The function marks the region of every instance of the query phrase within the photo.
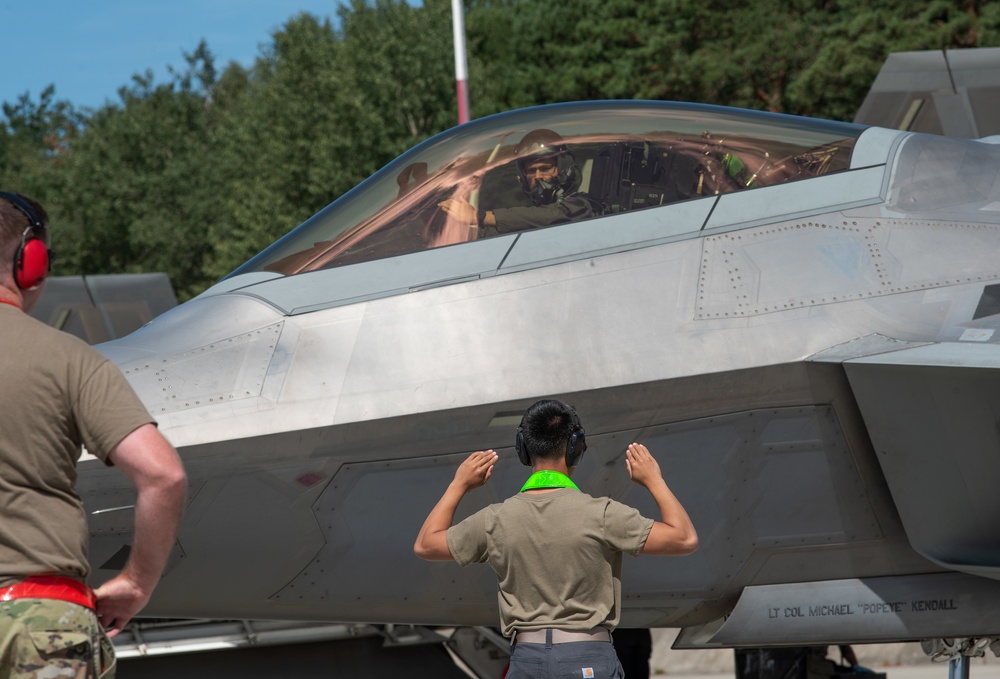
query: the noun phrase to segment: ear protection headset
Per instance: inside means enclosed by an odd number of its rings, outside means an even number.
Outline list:
[[[566,404],[561,404],[569,412],[573,427],[568,440],[565,455],[566,466],[571,468],[576,466],[587,448],[584,429],[576,412],[572,407]],[[532,462],[524,440],[524,416],[516,431],[515,442],[515,448],[519,461],[526,466],[531,466]]]
[[[22,241],[15,253],[13,263],[13,271],[16,284],[21,289],[30,289],[42,282],[50,271],[52,258],[54,254],[35,233],[45,231],[45,225],[31,206],[24,198],[17,194],[8,192],[0,192],[0,196],[28,218],[29,225],[23,232]]]

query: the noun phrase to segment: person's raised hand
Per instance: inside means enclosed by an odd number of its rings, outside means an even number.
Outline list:
[[[643,444],[633,443],[628,446],[626,453],[626,466],[631,479],[638,484],[649,489],[650,484],[662,479],[661,470],[656,460]]]
[[[476,223],[476,210],[471,204],[466,201],[454,198],[450,198],[437,204],[446,214],[460,221],[472,224]]]
[[[485,484],[491,476],[495,464],[499,455],[492,450],[474,452],[461,464],[456,472],[454,482],[460,486],[464,492],[477,488]]]

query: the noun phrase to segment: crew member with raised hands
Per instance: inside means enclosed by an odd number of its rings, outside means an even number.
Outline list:
[[[487,483],[499,456],[492,450],[474,452],[460,465],[450,485],[423,524],[413,548],[418,557],[429,560],[454,560],[463,566],[487,562],[497,574],[501,631],[514,642],[507,679],[567,676],[601,679],[624,676],[609,635],[620,620],[622,554],[687,555],[698,549],[698,536],[689,516],[663,479],[658,463],[645,446],[634,442],[627,447],[626,464],[631,480],[649,490],[661,514],[659,521],[644,517],[638,510],[606,497],[593,497],[581,491],[570,478],[586,449],[585,432],[573,407],[547,398],[528,407],[516,432],[515,448],[520,461],[533,469],[521,492],[502,503],[490,505],[453,526],[455,512],[464,494]]]

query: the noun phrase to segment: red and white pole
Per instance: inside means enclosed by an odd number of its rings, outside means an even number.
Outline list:
[[[465,43],[464,12],[462,0],[452,0],[454,46],[455,58],[456,88],[458,111],[458,123],[463,124],[470,121],[467,82],[467,67]]]

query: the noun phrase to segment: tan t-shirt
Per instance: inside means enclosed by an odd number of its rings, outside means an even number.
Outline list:
[[[10,584],[26,575],[52,573],[84,578],[89,572],[86,549],[88,532],[83,506],[74,488],[77,476],[76,466],[83,443],[89,452],[107,463],[109,453],[133,430],[153,420],[117,367],[80,339],[41,323],[15,308],[0,304],[0,384],[4,394],[0,407],[0,585]]]
[[[528,631],[552,627],[568,630],[588,630],[600,626],[613,630],[620,620],[622,554],[639,555],[653,525],[653,520],[644,517],[635,509],[605,497],[596,498],[574,489],[560,489],[540,494],[521,493],[501,503],[488,506],[448,530],[447,543],[452,555],[460,565],[488,562],[498,576],[500,617],[503,634],[508,637],[515,631]]]

